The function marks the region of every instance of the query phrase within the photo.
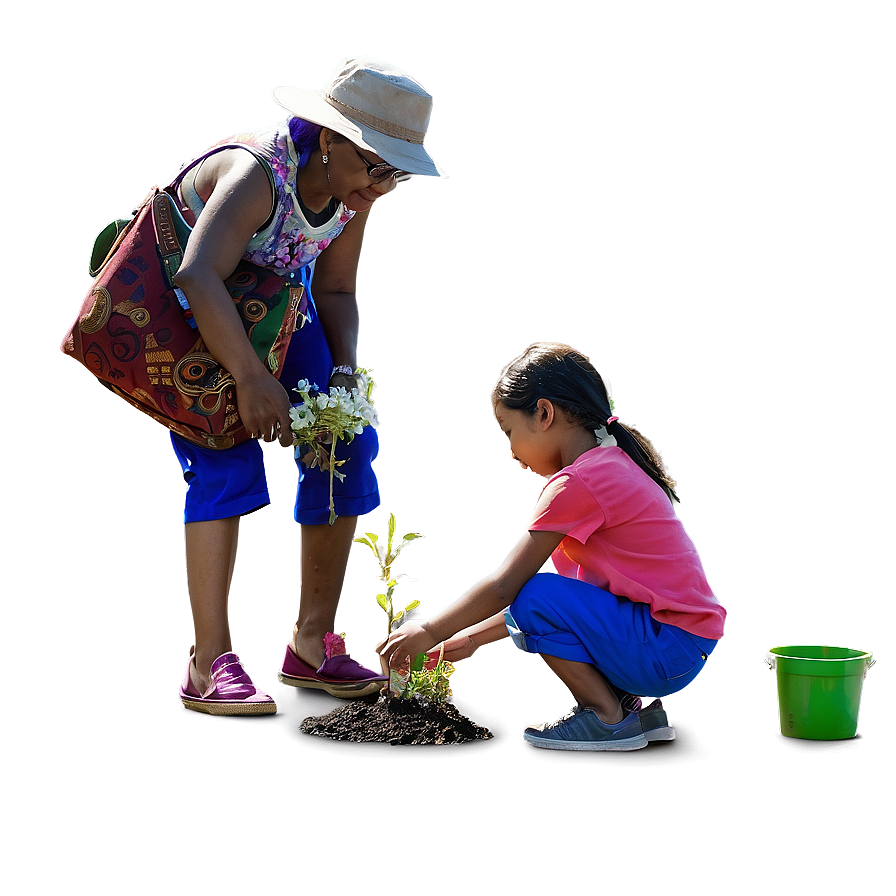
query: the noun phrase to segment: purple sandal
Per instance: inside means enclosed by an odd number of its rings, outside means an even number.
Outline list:
[[[376,693],[388,679],[384,676],[362,666],[347,655],[343,638],[333,633],[327,633],[324,638],[326,660],[316,670],[297,655],[293,642],[287,645],[284,661],[278,677],[282,683],[290,686],[320,689],[334,696],[344,698],[357,698]]]
[[[180,698],[187,709],[215,715],[256,715],[277,713],[276,705],[274,700],[255,686],[243,668],[237,655],[231,652],[220,655],[212,664],[207,688],[201,695],[192,682],[191,671],[195,663],[194,652],[191,648],[190,660],[180,692]]]

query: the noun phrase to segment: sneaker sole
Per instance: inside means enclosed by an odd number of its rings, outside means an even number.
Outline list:
[[[385,683],[384,681],[363,682],[355,684],[339,684],[295,677],[280,672],[277,677],[281,683],[292,687],[316,689],[322,690],[335,697],[349,699],[367,696],[380,691]]]
[[[652,729],[644,732],[644,736],[648,742],[661,741],[671,742],[675,740],[676,736],[675,729],[671,726]]]
[[[198,701],[187,698],[181,697],[181,701],[186,709],[211,715],[234,716],[248,716],[274,714],[278,711],[274,702],[264,702],[254,703],[236,702]]]
[[[646,747],[648,743],[647,737],[643,734],[635,737],[612,741],[572,741],[548,739],[524,732],[523,736],[526,741],[536,747],[555,750],[574,751],[634,751]]]

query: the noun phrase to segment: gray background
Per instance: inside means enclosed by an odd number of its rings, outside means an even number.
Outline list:
[[[890,3],[588,3],[318,4],[308,10],[160,0],[134,19],[117,3],[59,4],[21,11],[6,53],[3,243],[13,261],[4,344],[9,515],[4,572],[8,840],[16,892],[43,893],[77,883],[96,893],[184,893],[229,884],[253,892],[326,887],[333,892],[482,889],[484,877],[528,893],[581,881],[589,890],[657,879],[665,892],[864,887],[884,868],[882,825],[871,816],[893,796],[884,754],[892,677],[891,517],[894,147],[894,17]],[[401,529],[427,535],[405,553],[402,592],[434,614],[496,565],[523,530],[543,482],[515,465],[492,417],[488,393],[502,365],[534,339],[566,340],[591,356],[610,383],[618,415],[652,438],[680,485],[680,516],[701,552],[710,582],[729,611],[728,632],[700,679],[665,702],[680,739],[632,754],[559,754],[526,747],[521,729],[562,715],[573,701],[539,661],[502,642],[458,666],[453,682],[457,707],[495,733],[494,741],[457,748],[403,749],[327,742],[298,733],[302,718],[330,710],[338,701],[282,687],[275,677],[298,606],[297,528],[292,521],[293,466],[288,450],[266,447],[274,505],[245,521],[231,603],[235,647],[256,682],[275,696],[281,712],[267,719],[218,720],[184,711],[175,695],[192,640],[180,527],[184,488],[164,430],[106,393],[56,348],[89,286],[86,265],[94,234],[219,137],[282,117],[270,91],[280,84],[321,87],[344,55],[383,57],[416,76],[436,98],[428,145],[450,178],[411,180],[372,212],[358,281],[363,325],[359,358],[378,382],[383,506],[359,526],[381,532],[391,510]],[[780,736],[770,646],[836,644],[874,651],[856,741],[813,744]],[[359,545],[351,560],[338,624],[354,657],[370,663],[383,626],[372,557]]]

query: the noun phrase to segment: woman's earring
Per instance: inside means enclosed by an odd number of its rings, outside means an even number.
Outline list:
[[[322,158],[323,164],[327,165],[328,163],[328,155],[326,154],[322,154]]]
[[[322,152],[322,160],[325,168],[325,172],[327,177],[328,185],[330,184],[330,180],[328,164],[328,154]]]

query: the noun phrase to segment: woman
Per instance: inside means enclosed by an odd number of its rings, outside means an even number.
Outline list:
[[[355,295],[357,267],[370,208],[410,174],[439,176],[439,170],[422,145],[433,100],[417,82],[395,68],[368,60],[350,59],[323,92],[278,88],[274,98],[294,115],[285,126],[267,133],[241,134],[221,142],[244,147],[223,149],[188,171],[176,184],[184,215],[194,228],[176,281],[210,352],[234,377],[240,415],[252,438],[291,446],[289,387],[305,377],[320,386],[357,386],[358,309]],[[185,516],[188,582],[196,640],[180,695],[187,708],[214,714],[243,715],[276,712],[275,701],[254,686],[232,650],[227,608],[241,516],[269,503],[260,446],[252,440],[223,451],[201,448],[171,434],[188,486]],[[376,432],[369,426],[353,442],[344,483],[336,482],[336,523],[328,525],[329,477],[300,463],[295,518],[302,526],[300,611],[279,679],[289,685],[320,688],[340,697],[362,696],[379,688],[382,677],[353,661],[332,631],[357,517],[379,505],[377,484],[369,464],[377,452]],[[304,326],[295,333],[278,382],[257,359],[223,282],[242,258],[279,271],[314,287]]]

